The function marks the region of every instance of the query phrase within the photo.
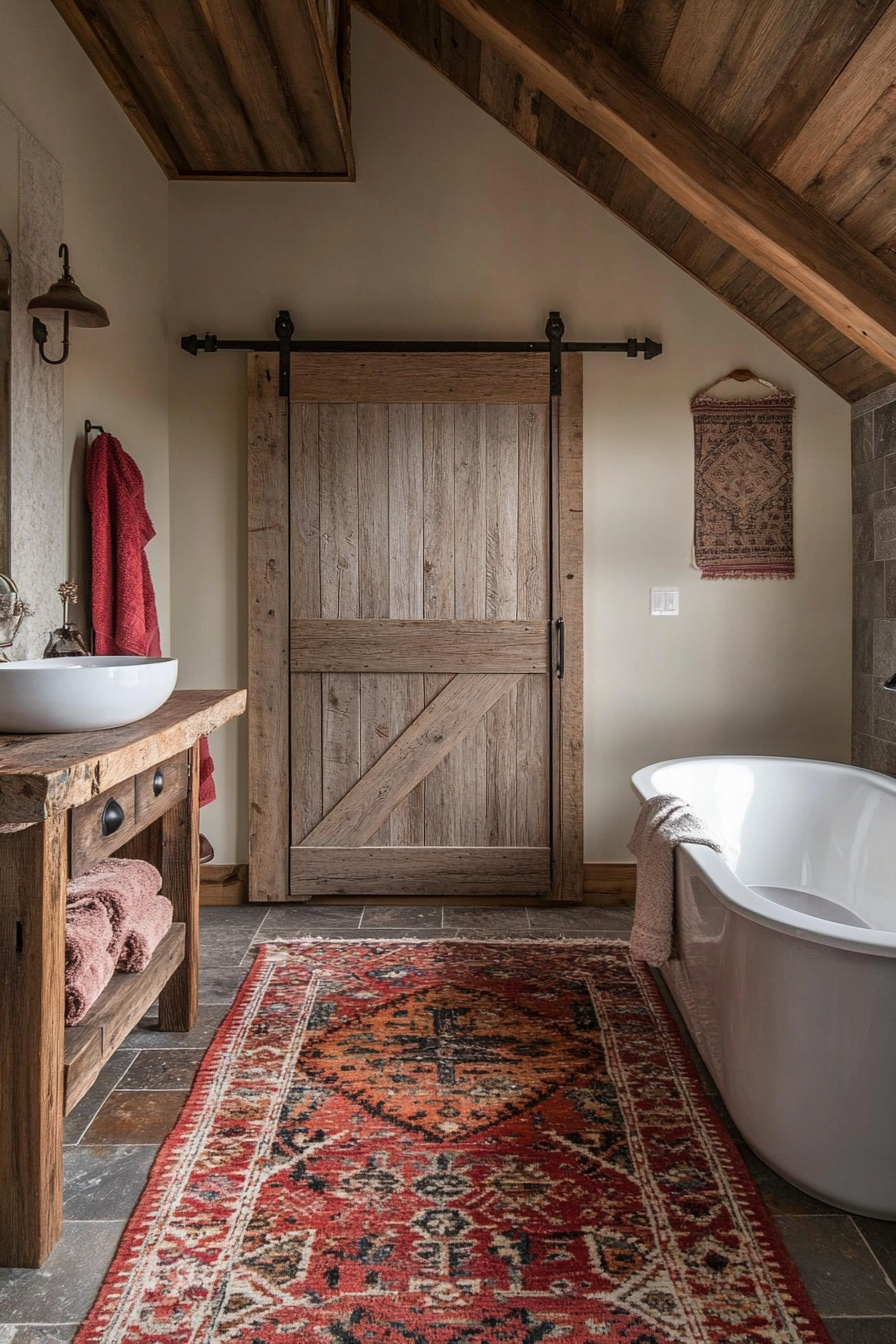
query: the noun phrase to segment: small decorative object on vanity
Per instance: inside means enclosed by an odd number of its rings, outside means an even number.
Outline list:
[[[24,618],[33,614],[33,609],[20,598],[14,581],[8,576],[0,574],[0,662],[9,662],[7,655],[2,651],[12,646]]]
[[[52,658],[89,655],[89,651],[80,630],[69,621],[69,603],[76,604],[78,599],[78,584],[71,580],[66,580],[56,589],[63,604],[63,625],[53,631],[43,653],[43,658]]]

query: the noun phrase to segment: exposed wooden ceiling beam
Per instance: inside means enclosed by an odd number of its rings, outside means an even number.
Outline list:
[[[570,115],[608,142],[706,227],[758,264],[884,366],[896,372],[896,275],[866,249],[730,143],[651,86],[608,49],[598,45],[535,0],[439,0],[443,8],[496,51]]]

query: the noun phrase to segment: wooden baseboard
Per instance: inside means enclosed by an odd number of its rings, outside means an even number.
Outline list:
[[[240,905],[248,902],[248,864],[224,865],[209,864],[200,867],[200,906],[221,906]]]
[[[586,904],[595,905],[633,904],[635,897],[635,882],[636,864],[632,863],[586,863],[584,877],[584,899]]]
[[[585,863],[584,868],[584,904],[591,906],[608,906],[630,904],[635,900],[635,863]],[[200,905],[217,906],[245,904],[248,900],[248,864],[230,865],[205,865],[200,870]],[[390,904],[444,904],[444,898],[394,898],[389,898]],[[338,904],[363,904],[365,898],[332,897],[326,900]],[[451,904],[490,904],[494,902],[480,898],[462,898],[453,900]]]

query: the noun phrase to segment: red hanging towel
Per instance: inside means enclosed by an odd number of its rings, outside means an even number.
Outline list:
[[[104,433],[98,436],[88,451],[85,472],[87,498],[92,520],[92,615],[96,655],[162,656],[154,588],[144,547],[156,535],[145,505],[144,484],[140,469],[114,436]],[[200,807],[215,799],[214,768],[206,738],[200,741]]]

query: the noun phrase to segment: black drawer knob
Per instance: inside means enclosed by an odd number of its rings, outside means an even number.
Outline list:
[[[102,836],[109,836],[118,831],[125,819],[124,811],[120,804],[114,798],[108,800],[103,810],[101,821]]]
[[[159,798],[164,788],[164,775],[162,769],[157,769],[153,777],[152,785],[154,796]]]

